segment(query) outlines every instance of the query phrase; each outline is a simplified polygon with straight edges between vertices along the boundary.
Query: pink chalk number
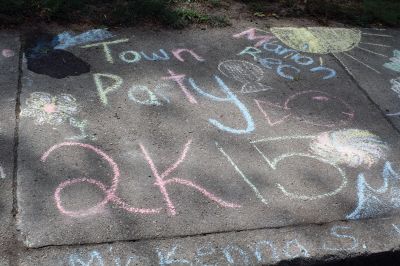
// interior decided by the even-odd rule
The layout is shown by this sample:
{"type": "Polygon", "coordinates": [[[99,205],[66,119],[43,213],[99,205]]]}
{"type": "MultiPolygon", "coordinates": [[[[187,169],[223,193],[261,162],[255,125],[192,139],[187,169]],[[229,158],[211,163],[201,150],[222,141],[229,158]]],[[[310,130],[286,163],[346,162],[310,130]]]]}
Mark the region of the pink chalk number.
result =
{"type": "MultiPolygon", "coordinates": [[[[111,186],[108,186],[98,180],[89,178],[76,178],[64,181],[57,187],[54,194],[54,198],[57,208],[62,214],[73,217],[81,217],[98,214],[103,210],[108,203],[112,203],[124,210],[130,213],[147,214],[153,214],[160,213],[163,208],[139,208],[131,206],[126,202],[116,195],[120,176],[120,171],[118,166],[113,159],[101,150],[91,145],[75,142],[63,142],[52,147],[42,155],[41,161],[45,162],[51,153],[63,147],[77,146],[92,151],[101,157],[111,167],[113,174],[111,186]],[[103,192],[105,196],[103,200],[91,208],[71,211],[65,208],[61,199],[61,192],[68,187],[77,184],[86,184],[95,186],[103,192]]],[[[160,174],[144,145],[139,144],[144,157],[156,179],[154,185],[158,187],[164,198],[167,208],[169,214],[173,216],[177,213],[174,205],[167,190],[166,186],[174,183],[186,186],[196,190],[210,200],[215,202],[223,207],[230,208],[238,208],[242,206],[224,201],[200,186],[189,180],[178,178],[173,178],[167,179],[185,159],[190,147],[191,141],[190,139],[185,145],[183,150],[177,161],[160,174]]]]}

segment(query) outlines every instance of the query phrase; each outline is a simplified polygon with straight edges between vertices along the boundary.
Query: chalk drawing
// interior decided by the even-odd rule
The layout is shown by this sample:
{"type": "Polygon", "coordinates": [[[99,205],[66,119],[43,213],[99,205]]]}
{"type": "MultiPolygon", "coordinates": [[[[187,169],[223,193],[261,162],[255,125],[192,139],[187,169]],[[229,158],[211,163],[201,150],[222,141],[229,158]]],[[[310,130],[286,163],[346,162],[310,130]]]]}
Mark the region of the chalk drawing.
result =
{"type": "Polygon", "coordinates": [[[123,83],[123,79],[120,77],[116,75],[110,74],[105,74],[97,73],[93,75],[98,94],[103,105],[108,105],[108,98],[107,96],[108,94],[117,90],[121,87],[123,83]],[[112,82],[112,84],[107,86],[104,84],[103,79],[105,78],[112,82]]]}
{"type": "Polygon", "coordinates": [[[387,63],[384,64],[384,68],[385,67],[388,69],[392,70],[396,72],[400,72],[400,50],[394,50],[393,53],[393,57],[391,58],[390,59],[391,62],[387,63]]]}
{"type": "Polygon", "coordinates": [[[394,224],[392,224],[393,227],[398,234],[400,234],[400,229],[398,225],[394,224]]]}
{"type": "Polygon", "coordinates": [[[310,200],[317,200],[336,195],[343,190],[343,188],[347,186],[347,178],[345,172],[339,166],[334,163],[329,161],[322,157],[315,155],[311,153],[299,152],[284,153],[274,158],[268,158],[267,155],[256,145],[259,143],[283,141],[304,140],[311,140],[315,139],[315,136],[282,136],[284,137],[268,138],[262,139],[250,142],[255,149],[261,156],[270,168],[275,171],[278,167],[278,164],[282,162],[283,165],[285,160],[293,157],[310,159],[315,160],[330,166],[337,171],[341,181],[341,185],[332,191],[321,194],[311,196],[303,195],[298,194],[287,191],[285,187],[279,183],[276,183],[277,188],[286,196],[293,199],[310,200]]]}
{"type": "Polygon", "coordinates": [[[14,56],[15,54],[15,52],[13,50],[9,49],[3,49],[2,52],[2,56],[6,58],[9,58],[14,56]]]}
{"type": "Polygon", "coordinates": [[[252,40],[259,41],[253,46],[257,47],[261,46],[264,43],[270,40],[275,38],[273,35],[263,30],[262,30],[255,28],[251,28],[249,29],[244,31],[240,33],[236,34],[233,35],[234,38],[246,37],[248,40],[252,40]],[[258,35],[257,32],[260,32],[264,35],[258,35]]]}
{"type": "Polygon", "coordinates": [[[69,260],[69,266],[90,266],[95,265],[100,266],[104,266],[104,262],[103,258],[99,252],[97,251],[91,251],[89,254],[90,258],[86,262],[83,260],[81,255],[74,254],[70,255],[69,260]]]}
{"type": "Polygon", "coordinates": [[[226,76],[236,80],[243,84],[241,91],[241,93],[250,93],[271,90],[272,88],[259,82],[263,79],[264,74],[262,69],[256,65],[246,61],[238,60],[228,60],[220,63],[218,66],[219,71],[226,76]]]}
{"type": "Polygon", "coordinates": [[[30,117],[35,119],[35,123],[39,125],[47,124],[54,125],[60,125],[66,121],[71,117],[77,115],[79,111],[79,107],[76,100],[72,95],[66,94],[61,94],[58,96],[52,96],[51,94],[43,92],[32,92],[26,102],[26,107],[22,109],[21,116],[26,117],[30,117]]]}
{"type": "Polygon", "coordinates": [[[5,179],[6,177],[4,169],[0,164],[0,177],[1,179],[5,179]]]}
{"type": "MultiPolygon", "coordinates": [[[[320,59],[320,65],[315,66],[315,61],[310,57],[300,54],[297,50],[289,49],[275,43],[265,42],[262,46],[264,50],[268,52],[272,52],[277,55],[286,59],[288,58],[294,62],[297,66],[302,67],[306,66],[311,68],[308,70],[312,73],[320,74],[321,73],[325,75],[321,77],[323,80],[327,80],[336,77],[336,70],[323,66],[323,63],[320,59]]],[[[254,47],[247,47],[237,55],[248,55],[252,56],[253,60],[258,61],[265,69],[275,70],[278,75],[284,78],[289,80],[293,80],[298,77],[301,72],[300,68],[294,66],[290,64],[285,63],[280,59],[262,56],[262,50],[254,47]]]]}
{"type": "MultiPolygon", "coordinates": [[[[391,79],[390,83],[392,84],[391,90],[395,93],[396,93],[398,98],[400,98],[400,77],[399,77],[395,79],[391,79]]],[[[388,116],[400,116],[400,112],[395,112],[397,113],[390,113],[386,115],[388,116]]]]}
{"type": "Polygon", "coordinates": [[[242,249],[239,247],[235,245],[227,245],[223,250],[224,255],[229,264],[236,264],[232,254],[234,252],[238,253],[241,259],[241,264],[239,265],[250,265],[250,259],[246,252],[242,249]]]}
{"type": "Polygon", "coordinates": [[[176,59],[182,62],[186,61],[181,57],[181,53],[185,52],[188,53],[194,58],[198,61],[202,62],[206,60],[202,58],[202,57],[196,54],[193,50],[187,49],[174,49],[173,48],[172,53],[176,59]]]}
{"type": "Polygon", "coordinates": [[[140,104],[147,105],[159,106],[163,104],[158,100],[158,99],[156,95],[150,90],[149,90],[147,86],[133,86],[129,89],[128,94],[129,99],[140,104]],[[135,97],[135,94],[137,94],[137,92],[145,92],[148,96],[149,97],[145,100],[140,100],[135,97]]]}
{"type": "Polygon", "coordinates": [[[272,27],[270,30],[276,37],[286,45],[296,50],[309,53],[323,54],[343,52],[352,50],[361,42],[361,31],[357,29],[322,27],[309,27],[305,28],[283,27],[272,27]]]}
{"type": "Polygon", "coordinates": [[[284,253],[287,258],[291,258],[304,257],[310,257],[308,250],[303,246],[301,245],[297,239],[295,239],[286,243],[286,245],[284,249],[284,253]]]}
{"type": "Polygon", "coordinates": [[[190,187],[198,191],[210,200],[215,202],[223,207],[230,208],[237,208],[241,207],[240,205],[226,202],[221,199],[208,191],[202,187],[191,181],[184,179],[178,178],[174,178],[166,179],[171,173],[175,171],[178,166],[184,161],[189,150],[192,140],[189,140],[185,145],[183,150],[180,156],[175,163],[161,173],[159,171],[156,167],[149,153],[142,143],[140,147],[144,157],[148,164],[156,180],[154,184],[159,187],[161,193],[162,193],[170,215],[176,215],[176,210],[174,205],[171,200],[168,191],[167,193],[166,185],[174,183],[190,187]]]}
{"type": "Polygon", "coordinates": [[[268,204],[268,202],[261,194],[258,189],[250,180],[240,169],[237,165],[232,159],[216,141],[215,143],[218,149],[224,156],[233,167],[235,170],[240,176],[250,187],[253,191],[258,199],[264,204],[268,204]]]}
{"type": "Polygon", "coordinates": [[[194,259],[195,261],[195,265],[210,266],[217,266],[217,264],[209,264],[204,263],[203,259],[204,257],[208,257],[213,255],[216,253],[216,249],[213,247],[211,243],[207,243],[207,244],[200,247],[196,250],[196,255],[194,259]]]}
{"type": "Polygon", "coordinates": [[[112,64],[114,63],[114,60],[111,52],[110,45],[118,44],[122,43],[127,42],[130,40],[128,39],[120,39],[118,40],[103,42],[81,46],[81,48],[89,48],[101,46],[103,47],[103,51],[105,55],[106,61],[112,64]]]}
{"type": "Polygon", "coordinates": [[[365,173],[359,173],[357,180],[357,190],[358,202],[354,211],[345,217],[348,219],[359,219],[375,217],[379,215],[383,215],[392,211],[400,208],[400,176],[392,167],[391,162],[385,162],[382,173],[383,185],[375,189],[368,184],[365,178],[365,173]]]}
{"type": "Polygon", "coordinates": [[[181,265],[185,264],[192,265],[192,264],[189,260],[182,258],[178,259],[177,257],[176,259],[176,251],[178,247],[178,245],[174,245],[171,250],[165,251],[167,250],[162,250],[158,248],[157,249],[156,251],[158,256],[159,261],[159,265],[163,266],[164,265],[173,265],[171,264],[177,265],[175,264],[181,265]]]}
{"type": "Polygon", "coordinates": [[[348,234],[339,233],[338,231],[351,230],[351,227],[349,226],[333,226],[331,229],[331,235],[342,240],[345,239],[351,240],[352,242],[352,244],[348,247],[343,247],[343,245],[341,242],[339,247],[334,247],[330,246],[325,243],[323,245],[323,249],[328,250],[333,250],[337,251],[344,250],[353,250],[358,247],[358,243],[357,239],[353,236],[348,234]]]}
{"type": "Polygon", "coordinates": [[[254,122],[247,108],[237,97],[225,84],[221,78],[220,79],[216,74],[215,78],[221,90],[226,94],[225,98],[218,97],[208,93],[198,87],[195,82],[191,77],[189,80],[189,82],[194,90],[201,95],[210,99],[217,102],[230,102],[236,106],[241,111],[242,115],[246,121],[247,125],[246,129],[237,129],[226,126],[214,119],[210,119],[208,120],[211,124],[215,126],[221,130],[226,131],[233,134],[245,134],[254,131],[255,127],[254,122]]]}
{"type": "Polygon", "coordinates": [[[311,143],[310,148],[313,153],[335,164],[342,164],[354,168],[365,166],[368,168],[378,163],[381,159],[385,159],[389,149],[388,145],[377,136],[366,130],[349,129],[345,130],[342,130],[330,132],[325,132],[321,134],[311,143]]]}
{"type": "Polygon", "coordinates": [[[164,80],[170,80],[175,81],[178,85],[179,87],[185,95],[189,102],[193,104],[198,104],[198,103],[194,96],[189,91],[184,83],[185,75],[183,74],[177,74],[172,71],[168,69],[169,76],[163,77],[164,80]]]}
{"type": "Polygon", "coordinates": [[[50,154],[59,149],[65,147],[74,147],[74,146],[86,149],[92,151],[108,163],[113,172],[111,187],[97,180],[88,178],[76,178],[64,181],[56,189],[54,196],[57,208],[62,214],[73,217],[82,217],[97,214],[101,212],[110,201],[115,204],[120,208],[130,213],[149,214],[159,213],[161,209],[160,208],[156,209],[138,208],[131,206],[116,195],[120,176],[120,171],[118,165],[113,161],[114,160],[101,150],[91,145],[77,142],[64,142],[54,146],[44,153],[41,159],[42,162],[46,162],[50,154]],[[71,211],[65,208],[61,199],[61,194],[64,189],[70,186],[77,185],[83,185],[81,184],[93,185],[103,192],[105,197],[101,202],[91,208],[71,211]]]}
{"type": "Polygon", "coordinates": [[[255,99],[255,103],[260,111],[264,116],[267,122],[271,126],[275,126],[284,122],[293,117],[301,118],[301,122],[307,123],[315,126],[332,127],[347,124],[354,116],[354,111],[352,107],[344,101],[338,98],[321,91],[310,90],[293,94],[286,99],[282,105],[277,104],[255,99]]]}
{"type": "Polygon", "coordinates": [[[59,34],[55,37],[56,42],[59,43],[53,48],[56,49],[65,49],[78,45],[80,45],[92,42],[96,42],[100,41],[114,37],[112,33],[104,29],[93,29],[80,34],[75,36],[68,32],[64,32],[59,34]]]}
{"type": "Polygon", "coordinates": [[[254,254],[256,258],[258,263],[264,263],[263,258],[261,250],[261,248],[266,247],[268,247],[271,251],[271,257],[273,261],[279,260],[279,256],[278,255],[275,247],[271,241],[263,240],[262,241],[258,241],[256,244],[254,254]]]}
{"type": "Polygon", "coordinates": [[[170,59],[169,55],[166,53],[164,49],[159,49],[161,55],[159,55],[156,53],[152,53],[151,57],[146,54],[142,51],[141,53],[142,57],[146,59],[146,60],[153,61],[165,61],[170,59]]]}
{"type": "Polygon", "coordinates": [[[98,138],[94,137],[96,136],[90,135],[86,132],[87,125],[87,121],[86,120],[82,120],[82,121],[72,117],[69,120],[70,125],[78,129],[80,133],[81,134],[74,136],[65,138],[68,140],[81,140],[86,139],[95,140],[98,138]]]}
{"type": "Polygon", "coordinates": [[[135,63],[140,61],[141,60],[141,56],[138,52],[134,51],[124,51],[119,54],[119,58],[124,62],[129,63],[135,63]]]}

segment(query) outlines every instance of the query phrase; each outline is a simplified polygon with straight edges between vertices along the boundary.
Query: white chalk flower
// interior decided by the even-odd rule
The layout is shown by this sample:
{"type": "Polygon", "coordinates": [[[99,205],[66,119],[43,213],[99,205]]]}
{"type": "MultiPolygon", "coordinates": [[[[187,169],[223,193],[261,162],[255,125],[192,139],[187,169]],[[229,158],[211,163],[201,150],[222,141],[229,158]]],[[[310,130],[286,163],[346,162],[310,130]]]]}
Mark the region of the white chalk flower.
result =
{"type": "Polygon", "coordinates": [[[389,149],[388,145],[377,136],[367,130],[349,129],[344,130],[321,133],[311,144],[310,148],[312,152],[325,159],[335,164],[343,164],[355,168],[364,165],[368,167],[368,168],[377,163],[382,159],[386,159],[386,154],[389,149]]]}
{"type": "Polygon", "coordinates": [[[40,125],[46,124],[55,125],[59,125],[65,122],[78,113],[79,109],[76,100],[72,95],[66,94],[61,94],[57,96],[53,96],[48,93],[42,92],[33,92],[30,96],[26,101],[27,108],[22,109],[21,116],[34,118],[36,123],[40,125]]]}

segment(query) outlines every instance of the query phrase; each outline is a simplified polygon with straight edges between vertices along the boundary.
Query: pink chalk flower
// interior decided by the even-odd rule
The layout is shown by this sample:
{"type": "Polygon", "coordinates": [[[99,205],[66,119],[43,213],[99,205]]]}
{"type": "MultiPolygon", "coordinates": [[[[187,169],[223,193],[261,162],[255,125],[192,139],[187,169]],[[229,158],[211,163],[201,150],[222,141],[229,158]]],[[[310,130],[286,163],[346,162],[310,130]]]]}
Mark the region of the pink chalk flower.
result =
{"type": "Polygon", "coordinates": [[[2,51],[2,55],[7,58],[11,57],[15,55],[14,51],[10,49],[3,49],[2,51]]]}
{"type": "Polygon", "coordinates": [[[63,123],[71,118],[78,113],[78,105],[75,98],[71,95],[67,94],[61,94],[58,96],[53,96],[47,93],[43,92],[33,92],[30,96],[26,101],[26,107],[22,109],[21,116],[26,117],[30,117],[34,118],[36,123],[40,125],[44,124],[59,125],[63,123]]]}

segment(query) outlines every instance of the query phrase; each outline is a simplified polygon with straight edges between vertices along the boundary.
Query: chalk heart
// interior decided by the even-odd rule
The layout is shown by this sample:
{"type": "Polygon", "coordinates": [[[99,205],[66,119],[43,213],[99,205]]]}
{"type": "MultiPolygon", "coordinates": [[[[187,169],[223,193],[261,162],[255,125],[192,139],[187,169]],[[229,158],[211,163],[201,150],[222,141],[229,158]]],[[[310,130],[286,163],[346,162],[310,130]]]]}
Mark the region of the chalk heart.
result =
{"type": "Polygon", "coordinates": [[[316,27],[299,28],[291,27],[274,27],[270,30],[276,37],[286,45],[293,49],[304,52],[318,54],[339,53],[349,51],[357,47],[361,40],[361,31],[356,29],[338,28],[316,27]]]}

